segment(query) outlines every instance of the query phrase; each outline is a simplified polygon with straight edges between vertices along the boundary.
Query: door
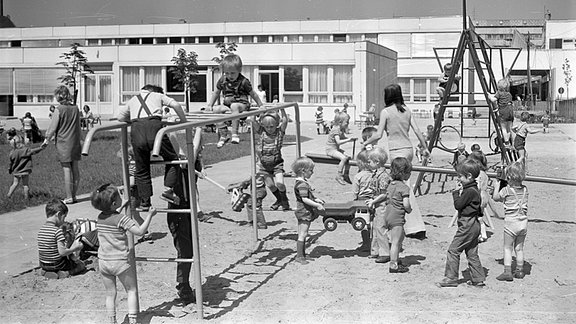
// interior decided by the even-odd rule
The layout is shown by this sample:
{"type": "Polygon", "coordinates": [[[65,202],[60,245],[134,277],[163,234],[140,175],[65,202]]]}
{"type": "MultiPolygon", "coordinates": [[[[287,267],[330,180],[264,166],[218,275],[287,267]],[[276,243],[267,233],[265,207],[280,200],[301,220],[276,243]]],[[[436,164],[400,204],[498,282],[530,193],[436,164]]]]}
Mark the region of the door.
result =
{"type": "Polygon", "coordinates": [[[279,96],[279,72],[266,72],[264,73],[260,73],[260,83],[266,92],[266,102],[271,103],[275,95],[279,96]]]}
{"type": "Polygon", "coordinates": [[[94,115],[108,115],[112,116],[114,113],[112,103],[112,74],[93,74],[87,76],[85,81],[84,104],[89,106],[94,115]]]}

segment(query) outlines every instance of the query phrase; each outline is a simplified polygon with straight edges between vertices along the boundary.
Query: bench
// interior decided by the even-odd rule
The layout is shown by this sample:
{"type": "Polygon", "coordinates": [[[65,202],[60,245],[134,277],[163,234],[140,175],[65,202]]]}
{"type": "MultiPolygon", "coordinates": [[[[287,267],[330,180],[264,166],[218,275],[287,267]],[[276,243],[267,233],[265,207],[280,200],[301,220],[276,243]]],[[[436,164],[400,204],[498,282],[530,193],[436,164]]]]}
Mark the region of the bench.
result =
{"type": "MultiPolygon", "coordinates": [[[[332,164],[337,165],[340,163],[340,160],[334,158],[324,154],[308,153],[304,155],[309,158],[316,163],[328,164],[332,164]]],[[[350,159],[348,163],[352,166],[357,166],[357,164],[356,160],[350,159]]]]}

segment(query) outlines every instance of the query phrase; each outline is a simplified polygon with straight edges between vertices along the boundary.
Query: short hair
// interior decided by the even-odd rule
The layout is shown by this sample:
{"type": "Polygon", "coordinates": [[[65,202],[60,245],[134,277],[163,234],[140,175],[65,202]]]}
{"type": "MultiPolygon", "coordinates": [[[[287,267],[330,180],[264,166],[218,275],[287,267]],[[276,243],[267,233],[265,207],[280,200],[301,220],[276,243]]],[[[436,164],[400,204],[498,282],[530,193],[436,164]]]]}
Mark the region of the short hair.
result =
{"type": "Polygon", "coordinates": [[[50,105],[49,109],[51,112],[55,111],[56,107],[55,105],[50,105]]]}
{"type": "Polygon", "coordinates": [[[84,105],[83,108],[85,110],[90,111],[90,109],[89,105],[84,105]]]}
{"type": "Polygon", "coordinates": [[[271,125],[278,126],[280,123],[280,119],[279,115],[275,112],[268,112],[263,114],[260,118],[260,124],[264,126],[273,126],[271,125]]]}
{"type": "Polygon", "coordinates": [[[516,161],[515,161],[506,168],[506,175],[508,179],[509,180],[517,182],[521,182],[524,181],[525,177],[526,177],[524,164],[522,162],[516,161]]]}
{"type": "Polygon", "coordinates": [[[48,218],[58,214],[58,213],[62,213],[67,214],[69,210],[67,206],[62,200],[56,198],[52,198],[46,205],[45,209],[46,217],[48,218]]]}
{"type": "Polygon", "coordinates": [[[458,174],[467,176],[471,174],[473,178],[477,178],[479,176],[480,172],[480,164],[475,161],[470,159],[466,159],[456,165],[456,170],[458,174]]]}
{"type": "Polygon", "coordinates": [[[323,107],[322,106],[318,106],[317,109],[318,110],[322,111],[323,109],[323,107]]]}
{"type": "Polygon", "coordinates": [[[458,150],[465,149],[466,147],[465,143],[461,142],[459,144],[458,142],[457,148],[458,150]]]}
{"type": "Polygon", "coordinates": [[[293,163],[291,167],[292,171],[297,175],[301,175],[305,170],[309,170],[313,168],[315,164],[314,163],[310,158],[306,157],[298,157],[293,163]]]}
{"type": "Polygon", "coordinates": [[[443,70],[445,73],[449,73],[452,69],[452,65],[451,63],[447,63],[443,66],[443,70]]]}
{"type": "Polygon", "coordinates": [[[480,164],[480,168],[482,171],[486,171],[487,169],[487,159],[485,155],[482,151],[479,150],[471,152],[468,158],[475,161],[480,164]]]}
{"type": "Polygon", "coordinates": [[[340,125],[344,122],[348,120],[348,115],[342,112],[338,112],[340,113],[335,114],[334,120],[334,124],[336,125],[340,125]]]}
{"type": "Polygon", "coordinates": [[[509,82],[505,79],[500,79],[497,83],[497,89],[500,91],[506,91],[509,87],[509,82]]]}
{"type": "Polygon", "coordinates": [[[375,146],[372,150],[368,151],[368,157],[369,161],[373,161],[376,162],[379,167],[383,167],[387,161],[388,157],[385,149],[381,147],[375,146]]]}
{"type": "Polygon", "coordinates": [[[367,170],[369,169],[369,165],[368,150],[364,149],[359,152],[356,157],[357,164],[359,171],[367,170]]]}
{"type": "Polygon", "coordinates": [[[147,84],[140,89],[143,90],[151,92],[159,93],[164,94],[164,91],[162,87],[155,85],[151,84],[147,84]]]}
{"type": "Polygon", "coordinates": [[[427,130],[433,130],[434,129],[434,125],[429,124],[428,126],[427,124],[427,130]]]}
{"type": "Polygon", "coordinates": [[[237,71],[241,71],[242,69],[243,64],[241,59],[239,55],[233,54],[227,54],[222,60],[220,64],[221,69],[229,69],[233,68],[237,70],[237,71]]]}
{"type": "Polygon", "coordinates": [[[118,188],[112,185],[108,184],[107,185],[103,185],[99,187],[94,191],[92,192],[91,197],[91,203],[93,207],[101,211],[110,211],[113,202],[115,201],[116,197],[120,195],[118,188]]]}
{"type": "Polygon", "coordinates": [[[363,129],[361,135],[363,141],[365,141],[371,137],[371,136],[377,132],[377,130],[376,128],[372,126],[368,126],[363,129]]]}
{"type": "Polygon", "coordinates": [[[520,116],[520,120],[524,122],[528,121],[530,118],[530,113],[529,113],[525,111],[523,112],[522,112],[520,116]]]}
{"type": "Polygon", "coordinates": [[[70,91],[67,86],[63,85],[61,85],[55,88],[54,94],[55,100],[61,104],[68,104],[72,103],[72,99],[70,91]]]}
{"type": "Polygon", "coordinates": [[[391,161],[390,174],[392,179],[395,180],[404,180],[404,176],[408,174],[412,171],[412,165],[410,161],[408,161],[408,159],[404,157],[397,157],[391,161]]]}
{"type": "Polygon", "coordinates": [[[471,151],[473,152],[477,151],[481,151],[481,148],[479,144],[476,143],[471,146],[471,151]]]}
{"type": "Polygon", "coordinates": [[[24,139],[17,133],[10,137],[9,135],[9,142],[10,146],[14,149],[23,147],[24,145],[24,139]]]}

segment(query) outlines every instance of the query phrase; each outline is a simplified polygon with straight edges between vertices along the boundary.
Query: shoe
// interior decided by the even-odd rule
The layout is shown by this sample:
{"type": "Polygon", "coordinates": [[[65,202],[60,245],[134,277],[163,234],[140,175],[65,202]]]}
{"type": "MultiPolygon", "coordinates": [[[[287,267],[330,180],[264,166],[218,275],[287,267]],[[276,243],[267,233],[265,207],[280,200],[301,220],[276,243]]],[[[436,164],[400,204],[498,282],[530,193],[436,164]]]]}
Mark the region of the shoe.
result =
{"type": "Polygon", "coordinates": [[[218,147],[216,148],[222,148],[230,139],[230,138],[222,136],[219,140],[216,146],[218,147]]]}
{"type": "Polygon", "coordinates": [[[281,205],[281,201],[279,200],[277,200],[277,201],[273,203],[270,207],[270,209],[274,210],[278,210],[279,209],[281,205]]]}
{"type": "Polygon", "coordinates": [[[231,142],[233,144],[238,144],[240,143],[240,139],[238,135],[232,135],[231,142]]]}
{"type": "Polygon", "coordinates": [[[437,286],[442,288],[445,287],[457,287],[458,285],[458,280],[456,279],[445,278],[440,282],[436,283],[437,286]]]}
{"type": "Polygon", "coordinates": [[[174,193],[172,189],[167,189],[169,190],[164,191],[161,196],[160,198],[172,204],[178,205],[180,204],[180,200],[178,196],[174,193]]]}
{"type": "Polygon", "coordinates": [[[347,185],[347,183],[341,175],[340,175],[335,178],[338,183],[342,185],[347,185]]]}
{"type": "Polygon", "coordinates": [[[375,259],[375,263],[386,263],[390,261],[390,257],[388,256],[380,256],[375,259]]]}
{"type": "Polygon", "coordinates": [[[505,272],[496,277],[496,280],[502,281],[506,281],[511,282],[513,281],[513,277],[512,273],[507,273],[505,272]]]}
{"type": "Polygon", "coordinates": [[[405,273],[409,271],[409,268],[404,266],[398,263],[397,268],[394,268],[390,267],[389,269],[389,273],[405,273]]]}
{"type": "Polygon", "coordinates": [[[63,202],[67,205],[73,204],[77,203],[77,200],[74,198],[66,198],[68,199],[64,199],[63,202]]]}
{"type": "Polygon", "coordinates": [[[201,211],[198,211],[197,214],[198,221],[203,222],[205,222],[212,218],[212,216],[201,211]]]}
{"type": "Polygon", "coordinates": [[[376,259],[380,256],[378,255],[372,255],[372,254],[367,257],[370,259],[376,259]]]}
{"type": "Polygon", "coordinates": [[[352,184],[352,182],[348,174],[344,174],[343,177],[344,181],[348,183],[348,184],[352,184]]]}
{"type": "Polygon", "coordinates": [[[473,280],[468,280],[467,283],[467,285],[481,288],[481,287],[485,287],[486,285],[483,281],[477,282],[471,281],[473,280]]]}
{"type": "Polygon", "coordinates": [[[194,292],[191,288],[189,284],[190,283],[181,283],[176,286],[176,287],[179,298],[187,302],[195,302],[196,300],[194,292]]]}
{"type": "Polygon", "coordinates": [[[304,257],[297,257],[296,256],[295,261],[303,265],[308,264],[310,263],[306,260],[306,258],[304,257]]]}
{"type": "MultiPolygon", "coordinates": [[[[362,245],[358,247],[355,249],[359,252],[370,252],[370,246],[362,245]]],[[[378,257],[378,256],[377,254],[374,258],[378,257]]]]}
{"type": "Polygon", "coordinates": [[[519,279],[523,279],[525,277],[525,273],[521,270],[517,270],[516,272],[515,270],[513,277],[519,279]]]}
{"type": "Polygon", "coordinates": [[[488,239],[485,237],[479,237],[478,240],[479,243],[482,243],[486,241],[488,239]]]}
{"type": "Polygon", "coordinates": [[[70,277],[70,273],[67,271],[58,271],[57,276],[58,274],[58,279],[62,279],[70,277]]]}

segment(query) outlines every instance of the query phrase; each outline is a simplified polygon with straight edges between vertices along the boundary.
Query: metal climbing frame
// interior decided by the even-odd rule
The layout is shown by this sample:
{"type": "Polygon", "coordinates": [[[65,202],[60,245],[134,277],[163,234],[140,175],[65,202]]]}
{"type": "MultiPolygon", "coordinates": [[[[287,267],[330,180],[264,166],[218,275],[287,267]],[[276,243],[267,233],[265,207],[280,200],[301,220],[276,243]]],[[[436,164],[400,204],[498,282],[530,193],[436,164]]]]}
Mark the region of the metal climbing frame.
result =
{"type": "MultiPolygon", "coordinates": [[[[288,103],[272,106],[268,106],[264,109],[247,111],[237,115],[207,114],[196,114],[188,115],[189,121],[164,127],[157,133],[152,153],[153,156],[159,156],[162,138],[165,134],[182,130],[186,131],[187,156],[188,170],[194,170],[195,157],[195,136],[199,136],[202,126],[220,123],[237,119],[256,116],[269,111],[276,111],[293,107],[295,112],[294,121],[296,132],[296,155],[301,157],[300,122],[300,113],[297,103],[288,103]],[[193,129],[196,129],[195,135],[193,129]]],[[[135,261],[166,262],[189,262],[193,264],[197,311],[199,319],[203,319],[203,301],[198,224],[196,198],[196,180],[193,172],[188,172],[189,182],[188,189],[191,209],[169,210],[172,212],[191,213],[191,230],[193,249],[193,259],[186,259],[155,257],[135,257],[134,238],[132,234],[128,233],[128,242],[130,250],[130,261],[136,275],[135,261]]],[[[125,188],[129,188],[128,153],[128,130],[129,124],[119,122],[112,125],[98,126],[90,130],[86,136],[81,155],[87,156],[95,133],[100,131],[113,130],[120,130],[123,172],[123,183],[125,188]]],[[[253,130],[251,127],[251,169],[253,206],[256,206],[256,186],[255,139],[253,130]]],[[[253,226],[254,242],[253,251],[258,247],[258,231],[257,226],[253,226]]],[[[253,208],[253,223],[256,224],[256,208],[253,208]]],[[[124,199],[129,199],[129,190],[124,190],[124,199]]],[[[128,216],[132,218],[129,207],[126,211],[128,216]]],[[[158,211],[166,213],[169,209],[158,209],[158,211]]],[[[139,310],[139,298],[137,285],[137,298],[139,310]]]]}

